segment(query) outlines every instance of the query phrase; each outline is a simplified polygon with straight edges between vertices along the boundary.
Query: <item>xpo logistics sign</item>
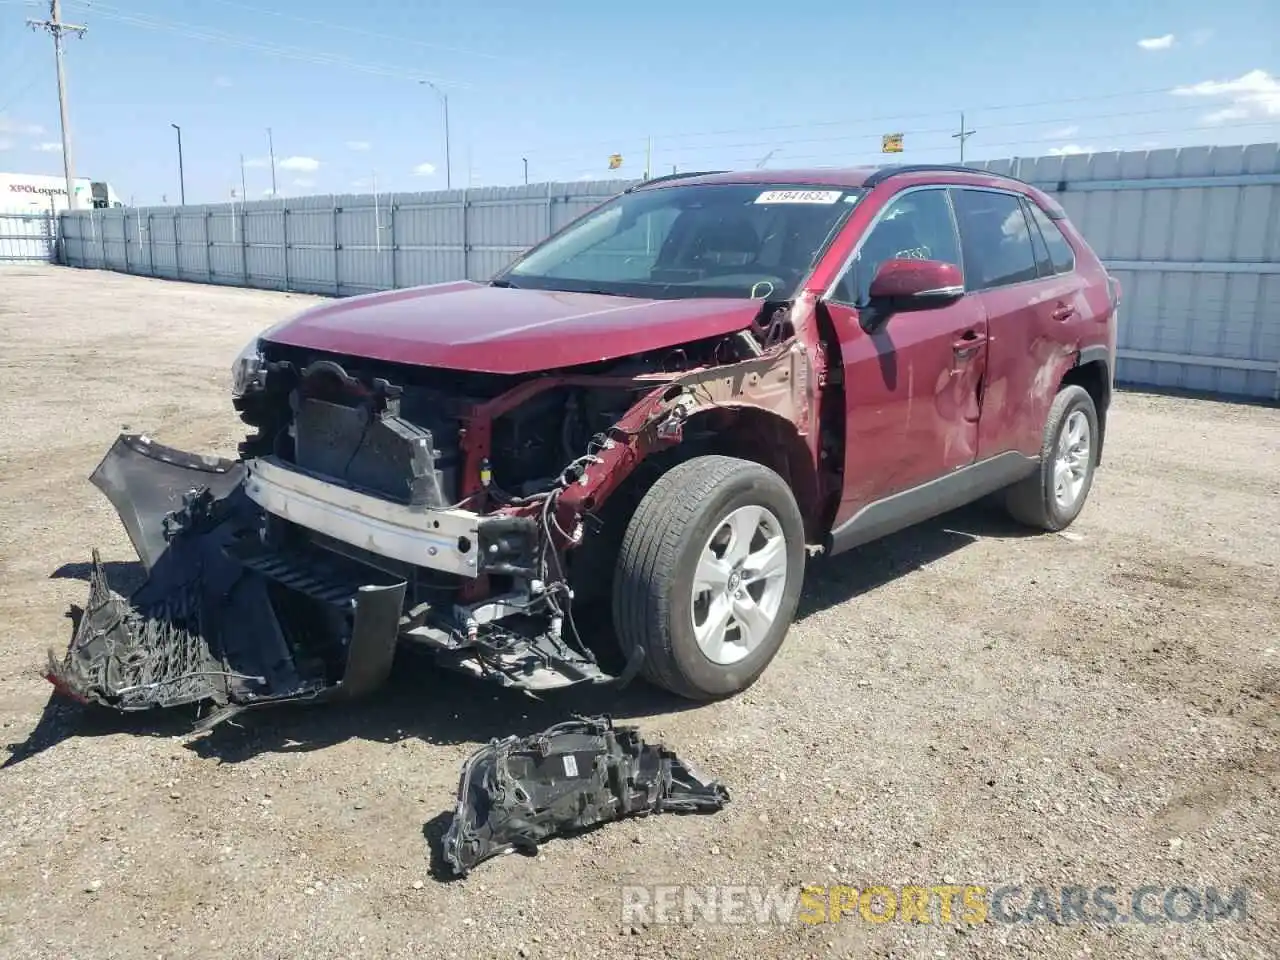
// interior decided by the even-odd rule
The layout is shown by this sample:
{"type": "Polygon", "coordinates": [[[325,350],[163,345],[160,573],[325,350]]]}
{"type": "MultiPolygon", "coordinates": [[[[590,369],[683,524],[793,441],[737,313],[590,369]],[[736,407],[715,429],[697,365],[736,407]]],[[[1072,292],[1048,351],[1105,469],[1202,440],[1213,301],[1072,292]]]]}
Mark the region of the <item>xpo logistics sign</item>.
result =
{"type": "MultiPolygon", "coordinates": [[[[65,178],[42,175],[0,173],[0,209],[8,210],[49,212],[68,209],[65,178]]],[[[84,209],[92,207],[92,186],[90,180],[78,178],[73,181],[74,199],[74,209],[84,209]]]]}

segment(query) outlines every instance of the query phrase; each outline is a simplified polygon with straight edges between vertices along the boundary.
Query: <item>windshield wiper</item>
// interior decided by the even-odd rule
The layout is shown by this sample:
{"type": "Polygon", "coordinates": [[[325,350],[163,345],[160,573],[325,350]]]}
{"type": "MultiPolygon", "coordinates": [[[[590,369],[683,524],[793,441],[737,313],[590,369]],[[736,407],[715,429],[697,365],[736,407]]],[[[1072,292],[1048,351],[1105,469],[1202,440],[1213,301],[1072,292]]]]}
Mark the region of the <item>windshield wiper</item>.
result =
{"type": "Polygon", "coordinates": [[[495,279],[490,281],[490,285],[494,287],[504,288],[521,289],[509,280],[501,279],[495,279]]]}

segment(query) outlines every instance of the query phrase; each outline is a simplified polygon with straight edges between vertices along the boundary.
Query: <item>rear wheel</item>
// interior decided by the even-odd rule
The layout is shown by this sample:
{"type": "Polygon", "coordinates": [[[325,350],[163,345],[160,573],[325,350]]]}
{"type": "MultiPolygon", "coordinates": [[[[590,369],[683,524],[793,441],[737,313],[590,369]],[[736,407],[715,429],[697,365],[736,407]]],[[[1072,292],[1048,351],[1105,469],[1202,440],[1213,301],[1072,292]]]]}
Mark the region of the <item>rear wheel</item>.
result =
{"type": "Polygon", "coordinates": [[[1096,410],[1090,393],[1078,385],[1068,385],[1060,391],[1052,404],[1045,428],[1039,469],[1031,476],[1008,488],[1005,494],[1005,504],[1008,511],[1019,522],[1048,531],[1062,530],[1071,524],[1082,510],[1090,491],[1097,462],[1099,430],[1096,410]]]}
{"type": "Polygon", "coordinates": [[[777,473],[752,462],[724,456],[701,456],[679,464],[662,476],[644,496],[627,527],[617,561],[613,595],[614,622],[624,655],[640,645],[646,651],[642,671],[649,681],[690,699],[707,700],[732,695],[751,685],[775,656],[794,616],[802,584],[805,557],[803,522],[791,490],[777,473]]]}

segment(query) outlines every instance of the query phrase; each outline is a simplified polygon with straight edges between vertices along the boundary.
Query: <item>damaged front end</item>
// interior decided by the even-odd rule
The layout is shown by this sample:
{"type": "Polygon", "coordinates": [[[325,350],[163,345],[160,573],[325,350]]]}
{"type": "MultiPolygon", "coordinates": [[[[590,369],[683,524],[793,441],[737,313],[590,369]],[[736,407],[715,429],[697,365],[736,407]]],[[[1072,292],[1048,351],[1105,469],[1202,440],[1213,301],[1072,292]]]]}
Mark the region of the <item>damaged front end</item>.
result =
{"type": "Polygon", "coordinates": [[[241,560],[259,538],[263,513],[244,493],[244,464],[186,454],[134,434],[119,437],[91,478],[114,504],[147,571],[146,580],[128,599],[111,589],[97,551],[92,556],[89,600],[77,619],[73,637],[63,658],[50,655],[47,676],[61,692],[79,700],[127,711],[209,702],[218,708],[201,726],[210,726],[247,707],[285,700],[358,696],[381,685],[390,670],[405,585],[386,576],[372,583],[330,567],[313,569],[293,581],[291,589],[256,573],[241,560]]]}
{"type": "Polygon", "coordinates": [[[762,305],[763,325],[646,355],[522,377],[425,369],[271,343],[239,382],[235,407],[255,432],[244,441],[237,461],[191,455],[132,434],[119,437],[91,478],[113,503],[148,574],[145,583],[127,598],[111,590],[95,553],[89,598],[65,655],[51,658],[47,677],[67,695],[125,711],[203,702],[214,706],[205,728],[249,707],[285,701],[359,696],[385,682],[400,644],[426,650],[443,666],[533,693],[586,682],[626,684],[641,668],[642,648],[607,670],[577,627],[572,606],[582,593],[608,591],[610,556],[579,549],[599,532],[601,508],[643,460],[690,439],[728,434],[741,416],[739,435],[757,444],[761,425],[784,423],[801,444],[814,444],[821,355],[794,334],[790,305],[762,305]]]}
{"type": "Polygon", "coordinates": [[[636,727],[615,727],[609,717],[568,720],[530,737],[509,737],[481,748],[465,762],[459,783],[457,808],[442,841],[442,856],[456,876],[464,876],[481,861],[512,852],[534,853],[539,843],[554,836],[569,836],[610,821],[662,812],[715,812],[729,801],[728,789],[712,779],[708,781],[660,744],[645,744],[636,727]]]}

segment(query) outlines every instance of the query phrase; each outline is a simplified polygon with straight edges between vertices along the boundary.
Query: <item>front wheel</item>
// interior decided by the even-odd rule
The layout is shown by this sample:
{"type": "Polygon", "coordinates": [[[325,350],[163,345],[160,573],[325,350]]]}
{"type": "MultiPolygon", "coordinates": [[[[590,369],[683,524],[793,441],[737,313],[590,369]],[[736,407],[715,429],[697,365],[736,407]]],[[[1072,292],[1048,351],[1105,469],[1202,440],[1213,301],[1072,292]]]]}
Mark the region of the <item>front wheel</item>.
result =
{"type": "Polygon", "coordinates": [[[730,696],[750,686],[773,659],[788,632],[801,591],[805,560],[803,519],[789,487],[774,471],[753,462],[724,456],[700,456],[678,464],[661,477],[646,494],[628,523],[615,570],[613,601],[614,624],[625,656],[639,645],[645,652],[642,671],[649,681],[690,699],[707,700],[730,696]]]}
{"type": "Polygon", "coordinates": [[[1019,522],[1048,531],[1059,531],[1070,525],[1082,510],[1090,491],[1097,462],[1098,419],[1094,403],[1089,393],[1078,385],[1068,385],[1060,390],[1051,406],[1044,433],[1039,469],[1029,477],[1007,489],[1005,499],[1007,511],[1019,522]]]}

